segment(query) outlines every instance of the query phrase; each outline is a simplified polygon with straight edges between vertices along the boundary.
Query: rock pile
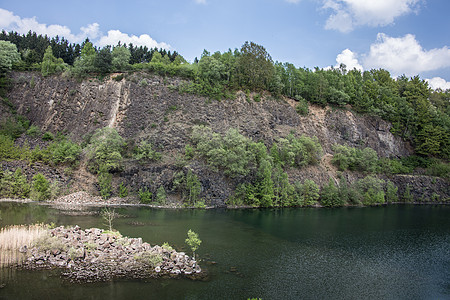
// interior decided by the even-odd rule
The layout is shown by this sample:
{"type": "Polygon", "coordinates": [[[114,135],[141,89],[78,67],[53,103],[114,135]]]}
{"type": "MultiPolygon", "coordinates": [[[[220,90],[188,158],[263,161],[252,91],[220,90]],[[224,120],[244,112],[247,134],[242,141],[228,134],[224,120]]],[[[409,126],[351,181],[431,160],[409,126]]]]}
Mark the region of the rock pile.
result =
{"type": "Polygon", "coordinates": [[[61,226],[50,230],[45,238],[39,239],[31,249],[24,247],[20,250],[28,255],[24,267],[31,269],[56,267],[65,269],[63,274],[73,281],[84,281],[89,282],[110,280],[116,278],[151,278],[166,275],[172,277],[183,275],[193,278],[202,276],[202,270],[196,261],[182,252],[177,252],[169,246],[163,247],[157,245],[152,247],[149,243],[143,242],[141,238],[122,237],[119,233],[106,231],[96,228],[82,230],[79,226],[67,228],[61,226]]]}

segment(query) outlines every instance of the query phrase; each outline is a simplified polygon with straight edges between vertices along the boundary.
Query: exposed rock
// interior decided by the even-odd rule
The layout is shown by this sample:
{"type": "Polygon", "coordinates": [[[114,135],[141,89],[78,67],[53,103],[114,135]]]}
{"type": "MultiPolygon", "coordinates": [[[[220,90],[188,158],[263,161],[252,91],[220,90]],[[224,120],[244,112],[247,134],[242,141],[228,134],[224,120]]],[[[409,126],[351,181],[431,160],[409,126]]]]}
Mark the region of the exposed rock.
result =
{"type": "Polygon", "coordinates": [[[115,278],[150,278],[165,275],[181,275],[192,276],[189,278],[198,278],[202,272],[196,261],[183,253],[157,246],[152,247],[147,243],[142,242],[142,238],[132,238],[124,237],[119,234],[104,233],[101,229],[94,228],[83,230],[78,226],[68,228],[60,227],[49,230],[47,239],[42,240],[27,252],[27,258],[23,267],[32,269],[39,268],[65,268],[63,275],[74,281],[103,281],[115,278]],[[56,240],[58,247],[53,246],[49,248],[49,244],[55,245],[56,240]],[[196,276],[192,277],[195,271],[196,276]]]}

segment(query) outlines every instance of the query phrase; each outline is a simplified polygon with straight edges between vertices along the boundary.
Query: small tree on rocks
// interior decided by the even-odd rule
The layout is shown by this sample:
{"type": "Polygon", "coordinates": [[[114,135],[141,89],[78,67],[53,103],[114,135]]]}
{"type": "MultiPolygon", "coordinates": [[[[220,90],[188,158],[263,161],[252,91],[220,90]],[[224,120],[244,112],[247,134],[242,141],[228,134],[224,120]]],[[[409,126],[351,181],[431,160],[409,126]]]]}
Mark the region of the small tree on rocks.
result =
{"type": "Polygon", "coordinates": [[[109,230],[109,231],[113,231],[113,222],[119,215],[120,214],[116,213],[114,209],[109,208],[105,208],[101,211],[101,215],[104,221],[106,226],[108,226],[109,230]]]}
{"type": "Polygon", "coordinates": [[[188,237],[185,241],[186,243],[191,249],[193,253],[193,257],[195,261],[195,252],[198,248],[200,245],[202,241],[199,239],[198,234],[191,230],[189,230],[187,234],[188,236],[188,237]]]}

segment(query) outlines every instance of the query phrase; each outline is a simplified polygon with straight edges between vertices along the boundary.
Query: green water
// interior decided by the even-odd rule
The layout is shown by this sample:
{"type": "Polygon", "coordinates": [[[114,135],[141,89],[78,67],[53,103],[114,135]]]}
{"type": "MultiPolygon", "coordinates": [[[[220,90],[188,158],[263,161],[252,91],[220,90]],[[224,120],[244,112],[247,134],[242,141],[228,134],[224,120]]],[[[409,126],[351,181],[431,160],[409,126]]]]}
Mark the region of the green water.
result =
{"type": "MultiPolygon", "coordinates": [[[[450,206],[421,206],[403,205],[384,207],[328,209],[216,210],[158,210],[146,208],[122,208],[117,210],[124,216],[115,222],[115,226],[124,236],[141,237],[152,244],[170,243],[178,250],[182,250],[188,229],[195,230],[203,241],[198,253],[203,260],[201,264],[209,273],[208,280],[203,282],[184,279],[171,279],[143,281],[120,281],[90,284],[71,284],[60,278],[58,272],[42,271],[20,271],[7,268],[0,270],[0,284],[7,284],[0,291],[0,299],[245,299],[249,297],[259,297],[265,299],[450,299],[450,206]]],[[[43,206],[0,203],[2,218],[0,225],[45,222],[53,222],[59,225],[79,225],[83,228],[92,227],[105,227],[98,216],[71,216],[43,206]]]]}

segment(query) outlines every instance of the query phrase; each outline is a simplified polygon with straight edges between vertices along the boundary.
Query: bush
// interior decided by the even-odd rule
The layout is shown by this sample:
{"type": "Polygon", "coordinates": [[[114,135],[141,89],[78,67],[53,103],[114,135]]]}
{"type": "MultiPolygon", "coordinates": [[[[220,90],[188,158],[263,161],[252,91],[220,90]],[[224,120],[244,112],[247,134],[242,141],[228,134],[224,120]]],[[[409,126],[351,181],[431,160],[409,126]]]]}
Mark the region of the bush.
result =
{"type": "Polygon", "coordinates": [[[92,160],[93,164],[93,170],[99,170],[102,166],[107,171],[117,170],[121,168],[122,164],[122,152],[126,144],[124,140],[118,133],[115,129],[106,127],[104,128],[100,128],[96,130],[90,139],[90,142],[88,146],[88,157],[92,160]]]}
{"type": "Polygon", "coordinates": [[[26,132],[27,135],[33,137],[38,137],[41,133],[39,127],[32,125],[31,125],[26,132]]]}
{"type": "Polygon", "coordinates": [[[334,183],[334,182],[330,177],[328,185],[324,186],[322,189],[320,199],[321,204],[326,207],[337,207],[345,205],[344,199],[341,198],[339,194],[339,190],[334,183]]]}
{"type": "Polygon", "coordinates": [[[280,163],[285,166],[291,167],[292,166],[302,167],[311,164],[317,164],[320,160],[322,156],[323,152],[321,145],[316,137],[311,138],[306,136],[302,136],[297,138],[292,134],[289,134],[286,139],[282,138],[278,140],[271,150],[271,154],[274,159],[276,163],[280,163]]]}
{"type": "Polygon", "coordinates": [[[77,144],[63,138],[59,141],[53,142],[47,147],[46,152],[48,153],[50,161],[55,164],[73,164],[78,160],[81,153],[81,147],[77,144]]]}
{"type": "Polygon", "coordinates": [[[43,174],[39,173],[34,176],[33,177],[33,181],[31,191],[31,198],[34,200],[41,201],[46,200],[50,198],[50,185],[48,181],[43,174]]]}
{"type": "Polygon", "coordinates": [[[350,147],[345,145],[341,145],[335,144],[332,148],[334,152],[332,163],[338,167],[342,171],[349,169],[350,170],[357,170],[370,173],[377,172],[379,163],[378,158],[376,151],[368,147],[361,150],[361,149],[350,147]]]}
{"type": "Polygon", "coordinates": [[[146,204],[150,204],[152,201],[152,196],[153,196],[151,192],[145,187],[146,188],[143,188],[139,189],[138,194],[139,198],[141,203],[146,204]]]}
{"type": "Polygon", "coordinates": [[[160,159],[161,159],[161,153],[157,152],[156,151],[152,149],[152,144],[145,141],[141,141],[139,145],[135,148],[133,157],[137,160],[145,160],[156,161],[160,159]]]}
{"type": "Polygon", "coordinates": [[[98,181],[100,189],[100,193],[103,199],[107,199],[111,196],[112,188],[111,181],[112,183],[112,174],[111,174],[103,167],[99,170],[98,177],[98,181]]]}
{"type": "Polygon", "coordinates": [[[44,133],[42,137],[43,140],[46,141],[54,140],[54,136],[50,131],[49,133],[48,131],[44,133]]]}
{"type": "Polygon", "coordinates": [[[295,98],[299,101],[295,108],[298,114],[304,116],[308,115],[309,111],[309,106],[308,101],[304,99],[304,98],[300,96],[296,96],[295,98]]]}
{"type": "Polygon", "coordinates": [[[314,181],[310,179],[306,179],[303,184],[299,187],[299,191],[301,202],[299,204],[307,206],[311,206],[316,204],[319,199],[319,187],[314,181]]]}
{"type": "Polygon", "coordinates": [[[15,146],[13,139],[10,136],[6,135],[0,134],[0,160],[15,159],[20,159],[21,155],[21,149],[15,146]]]}
{"type": "Polygon", "coordinates": [[[163,188],[165,187],[161,185],[157,190],[156,193],[156,203],[163,205],[165,205],[167,199],[167,195],[165,189],[163,188]]]}
{"type": "Polygon", "coordinates": [[[125,186],[123,182],[121,182],[119,186],[118,196],[121,198],[123,198],[127,197],[129,192],[127,187],[125,186]]]}
{"type": "Polygon", "coordinates": [[[386,185],[386,202],[389,203],[397,202],[398,200],[398,187],[397,187],[390,181],[388,181],[386,185]]]}
{"type": "Polygon", "coordinates": [[[384,187],[384,180],[376,178],[372,176],[368,176],[364,178],[359,180],[355,184],[357,190],[362,200],[361,202],[365,205],[381,204],[385,202],[385,195],[383,185],[384,187]]]}

